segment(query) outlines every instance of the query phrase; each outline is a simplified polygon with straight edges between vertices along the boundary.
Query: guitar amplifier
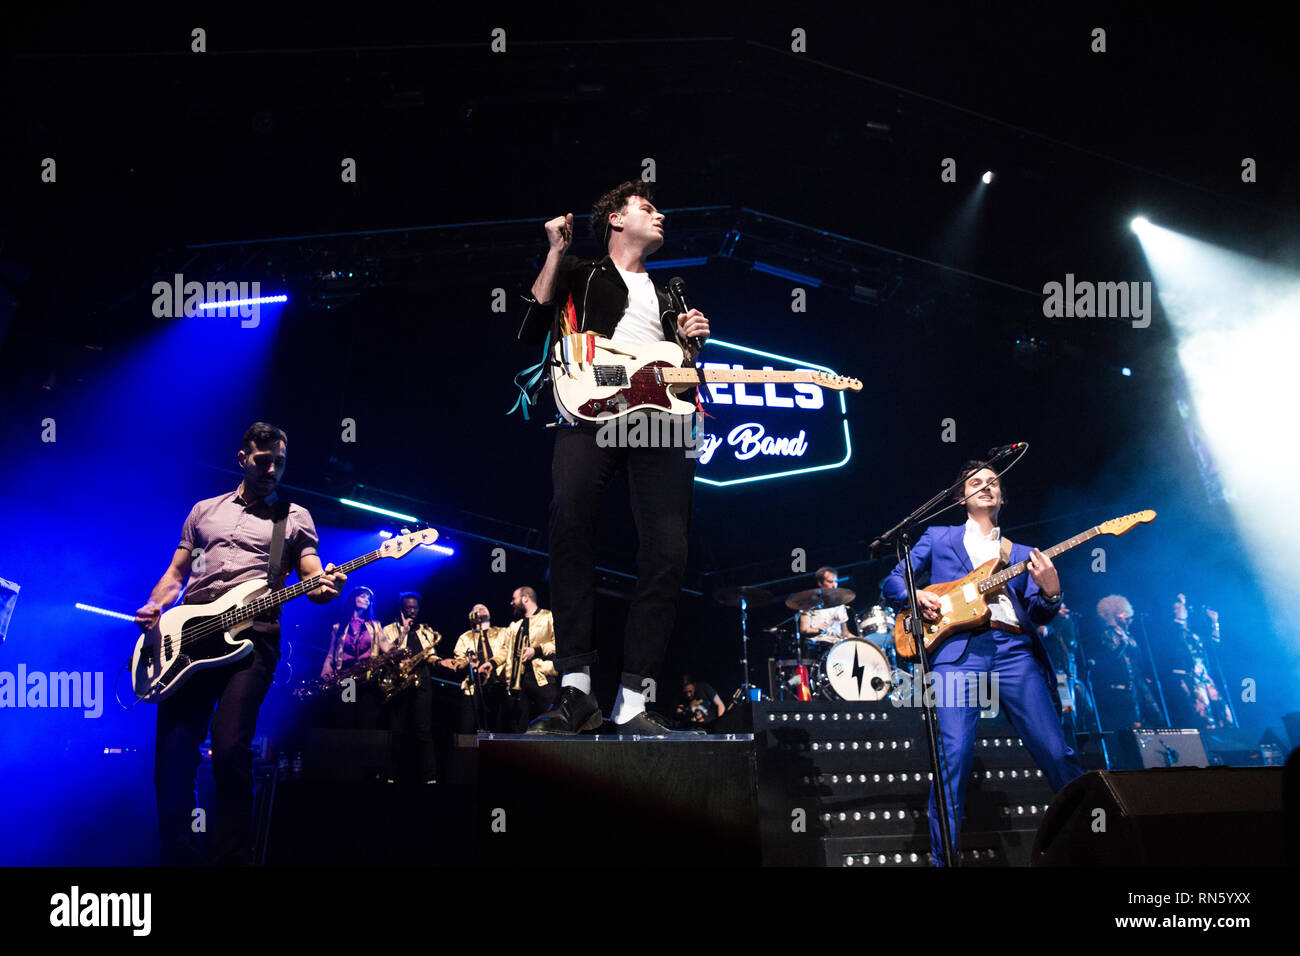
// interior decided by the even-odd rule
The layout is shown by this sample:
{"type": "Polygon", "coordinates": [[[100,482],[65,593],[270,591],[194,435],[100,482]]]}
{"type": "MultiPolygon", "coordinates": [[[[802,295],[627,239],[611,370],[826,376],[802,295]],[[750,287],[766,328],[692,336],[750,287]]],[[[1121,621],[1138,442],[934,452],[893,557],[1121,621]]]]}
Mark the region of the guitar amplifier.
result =
{"type": "Polygon", "coordinates": [[[1195,729],[1140,729],[1122,735],[1132,766],[1146,769],[1166,767],[1208,767],[1210,763],[1199,731],[1195,729]]]}

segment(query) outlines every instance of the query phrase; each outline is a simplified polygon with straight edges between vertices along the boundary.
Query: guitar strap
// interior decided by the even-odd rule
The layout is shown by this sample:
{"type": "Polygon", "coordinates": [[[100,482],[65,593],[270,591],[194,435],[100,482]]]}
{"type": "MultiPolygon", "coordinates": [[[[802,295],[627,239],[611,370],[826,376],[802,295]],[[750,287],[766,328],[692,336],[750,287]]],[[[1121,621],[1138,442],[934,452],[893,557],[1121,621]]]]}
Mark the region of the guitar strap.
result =
{"type": "Polygon", "coordinates": [[[1011,560],[1012,542],[1003,536],[1000,540],[1000,559],[1004,567],[1011,566],[1011,560]]]}
{"type": "Polygon", "coordinates": [[[290,505],[287,501],[277,500],[273,507],[274,521],[269,553],[268,579],[272,591],[279,590],[283,585],[281,569],[282,563],[285,532],[290,505]]]}

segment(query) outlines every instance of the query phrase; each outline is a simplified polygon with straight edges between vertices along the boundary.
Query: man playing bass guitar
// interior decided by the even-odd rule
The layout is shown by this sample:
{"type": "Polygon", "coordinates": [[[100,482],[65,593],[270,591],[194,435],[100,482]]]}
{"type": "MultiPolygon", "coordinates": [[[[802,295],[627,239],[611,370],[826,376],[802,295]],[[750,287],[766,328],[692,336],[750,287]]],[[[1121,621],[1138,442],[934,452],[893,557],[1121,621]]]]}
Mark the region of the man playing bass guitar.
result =
{"type": "MultiPolygon", "coordinates": [[[[277,609],[252,624],[253,651],[241,659],[199,672],[157,706],[155,782],[162,863],[189,864],[203,862],[194,827],[197,770],[201,759],[200,747],[210,727],[215,790],[210,857],[217,864],[242,865],[250,863],[253,801],[252,743],[259,711],[280,656],[280,628],[277,609]]],[[[278,503],[276,492],[286,464],[286,435],[280,428],[259,421],[246,430],[236,457],[244,476],[237,490],[195,504],[186,519],[171,564],[134,617],[142,632],[149,631],[187,583],[184,604],[208,603],[235,584],[268,576],[268,562],[279,562],[279,587],[291,569],[303,580],[325,571],[320,586],[306,596],[317,604],[336,599],[347,575],[320,564],[316,531],[310,513],[300,506],[278,503]],[[275,520],[284,515],[283,560],[270,556],[275,520]]]]}

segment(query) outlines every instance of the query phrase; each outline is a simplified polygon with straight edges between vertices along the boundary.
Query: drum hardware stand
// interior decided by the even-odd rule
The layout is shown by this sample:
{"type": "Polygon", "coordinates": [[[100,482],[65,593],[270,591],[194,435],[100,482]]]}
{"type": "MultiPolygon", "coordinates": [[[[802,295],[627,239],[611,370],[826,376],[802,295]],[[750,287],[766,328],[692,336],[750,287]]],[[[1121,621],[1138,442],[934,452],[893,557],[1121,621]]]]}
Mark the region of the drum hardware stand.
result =
{"type": "Polygon", "coordinates": [[[714,596],[715,601],[729,607],[740,608],[742,637],[742,663],[743,671],[741,688],[747,701],[752,700],[752,685],[750,681],[748,649],[748,638],[747,625],[748,611],[751,606],[757,609],[771,603],[772,595],[768,592],[759,588],[742,586],[719,589],[714,596]]]}
{"type": "Polygon", "coordinates": [[[740,604],[742,639],[742,673],[743,677],[741,687],[746,701],[751,700],[751,690],[748,651],[747,619],[748,613],[748,601],[742,592],[740,599],[740,604]]]}

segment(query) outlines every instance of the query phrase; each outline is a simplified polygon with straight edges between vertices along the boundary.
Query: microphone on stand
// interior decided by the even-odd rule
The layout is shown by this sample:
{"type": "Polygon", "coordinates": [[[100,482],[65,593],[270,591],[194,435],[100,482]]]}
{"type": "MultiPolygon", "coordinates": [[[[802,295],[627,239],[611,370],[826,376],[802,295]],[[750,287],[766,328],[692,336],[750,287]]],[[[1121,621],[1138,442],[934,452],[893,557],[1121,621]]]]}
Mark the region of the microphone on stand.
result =
{"type": "Polygon", "coordinates": [[[996,446],[988,451],[989,460],[985,462],[985,467],[989,467],[999,461],[1028,447],[1028,443],[1024,442],[1019,442],[1001,446],[996,446]]]}

